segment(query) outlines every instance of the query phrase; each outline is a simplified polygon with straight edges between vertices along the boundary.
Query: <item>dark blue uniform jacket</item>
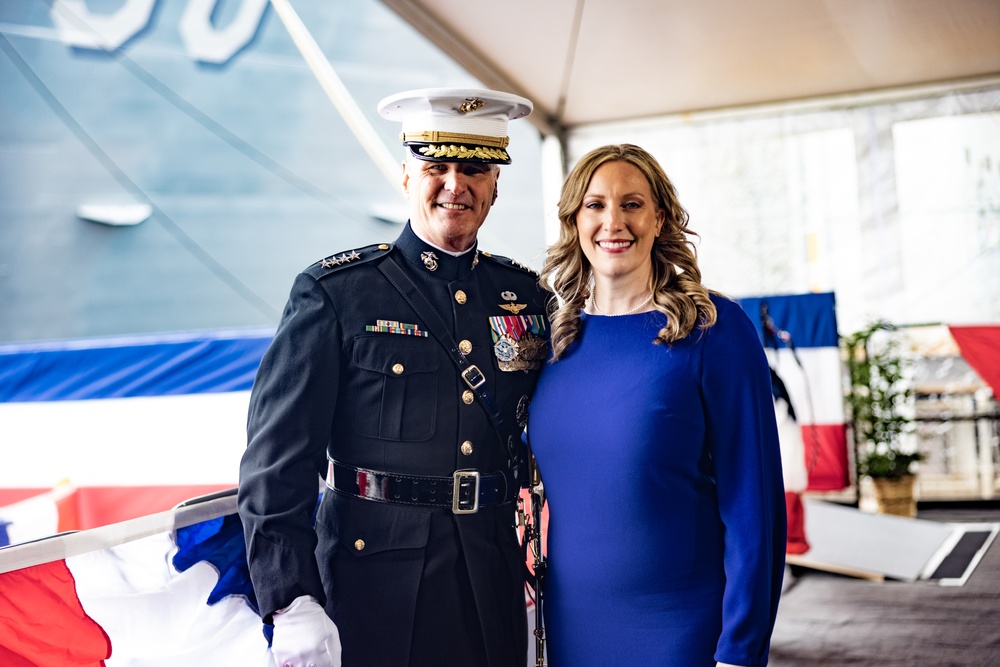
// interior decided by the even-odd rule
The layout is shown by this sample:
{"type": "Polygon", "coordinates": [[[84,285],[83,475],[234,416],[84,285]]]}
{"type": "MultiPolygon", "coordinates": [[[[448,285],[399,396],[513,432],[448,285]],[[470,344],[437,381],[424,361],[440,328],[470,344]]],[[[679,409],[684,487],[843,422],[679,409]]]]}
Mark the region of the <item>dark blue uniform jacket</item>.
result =
{"type": "Polygon", "coordinates": [[[405,665],[424,611],[418,600],[436,596],[428,571],[437,556],[464,567],[474,600],[453,600],[451,590],[439,591],[440,608],[475,609],[491,665],[524,665],[526,647],[522,557],[515,538],[513,504],[482,509],[474,514],[454,515],[451,510],[369,500],[327,490],[313,524],[312,517],[329,458],[358,467],[405,474],[449,477],[457,469],[475,469],[484,473],[510,470],[505,440],[516,433],[546,354],[545,293],[538,288],[536,274],[514,262],[476,250],[456,258],[424,244],[407,226],[395,244],[380,244],[334,255],[306,269],[296,279],[272,345],[263,358],[252,392],[248,422],[248,445],[240,469],[239,512],[244,524],[251,575],[264,620],[302,594],[316,597],[338,625],[344,647],[344,664],[405,665]],[[448,354],[377,267],[393,256],[441,314],[470,361],[482,371],[511,432],[499,436],[479,400],[475,399],[448,354]]]}

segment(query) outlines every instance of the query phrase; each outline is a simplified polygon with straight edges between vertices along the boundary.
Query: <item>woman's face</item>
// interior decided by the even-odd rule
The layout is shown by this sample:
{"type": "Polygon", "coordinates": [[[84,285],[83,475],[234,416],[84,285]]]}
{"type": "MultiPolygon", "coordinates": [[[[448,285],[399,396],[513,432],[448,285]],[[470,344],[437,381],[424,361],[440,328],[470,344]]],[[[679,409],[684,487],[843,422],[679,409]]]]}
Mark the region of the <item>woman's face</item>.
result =
{"type": "Polygon", "coordinates": [[[576,216],[576,222],[581,248],[591,265],[596,278],[648,280],[651,270],[651,249],[664,219],[664,213],[657,206],[648,181],[640,170],[629,162],[613,161],[601,165],[594,173],[586,190],[581,207],[576,216]]]}

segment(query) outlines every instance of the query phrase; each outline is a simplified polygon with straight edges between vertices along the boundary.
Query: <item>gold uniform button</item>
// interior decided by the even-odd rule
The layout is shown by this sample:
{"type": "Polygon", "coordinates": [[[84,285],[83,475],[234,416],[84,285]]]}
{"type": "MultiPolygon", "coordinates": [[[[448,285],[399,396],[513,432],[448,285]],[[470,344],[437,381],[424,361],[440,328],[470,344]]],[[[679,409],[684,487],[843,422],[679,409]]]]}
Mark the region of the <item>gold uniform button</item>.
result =
{"type": "Polygon", "coordinates": [[[462,290],[456,290],[454,297],[458,304],[463,305],[467,302],[467,297],[466,293],[462,290]]]}
{"type": "Polygon", "coordinates": [[[379,249],[384,251],[389,249],[389,246],[386,244],[380,244],[378,247],[379,249]]]}
{"type": "Polygon", "coordinates": [[[404,367],[401,363],[397,363],[392,366],[392,372],[397,375],[401,375],[404,371],[404,367]]]}
{"type": "Polygon", "coordinates": [[[460,449],[462,454],[467,456],[472,454],[473,450],[473,445],[470,441],[466,441],[462,443],[460,449]]]}
{"type": "Polygon", "coordinates": [[[468,340],[463,339],[458,345],[460,350],[463,354],[467,354],[471,353],[472,349],[472,343],[468,340]]]}
{"type": "Polygon", "coordinates": [[[491,257],[491,253],[487,251],[483,251],[482,254],[483,255],[486,257],[491,257]]]}
{"type": "Polygon", "coordinates": [[[465,390],[462,395],[462,399],[464,403],[468,405],[473,403],[475,399],[473,392],[470,390],[465,390]]]}
{"type": "Polygon", "coordinates": [[[365,548],[366,544],[364,540],[363,539],[359,539],[355,541],[354,546],[357,551],[361,551],[365,548]]]}

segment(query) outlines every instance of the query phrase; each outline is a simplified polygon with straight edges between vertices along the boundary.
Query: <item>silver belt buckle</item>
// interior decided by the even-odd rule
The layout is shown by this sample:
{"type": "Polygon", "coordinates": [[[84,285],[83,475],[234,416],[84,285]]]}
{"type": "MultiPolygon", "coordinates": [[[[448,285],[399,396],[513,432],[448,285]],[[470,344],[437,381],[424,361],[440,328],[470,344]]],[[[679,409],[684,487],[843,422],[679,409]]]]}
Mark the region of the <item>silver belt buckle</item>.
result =
{"type": "Polygon", "coordinates": [[[480,472],[477,470],[458,470],[453,473],[452,514],[468,514],[477,513],[479,506],[480,472]],[[472,492],[472,505],[470,509],[467,502],[464,507],[460,496],[460,490],[464,484],[469,484],[469,482],[464,480],[474,480],[472,492]]]}

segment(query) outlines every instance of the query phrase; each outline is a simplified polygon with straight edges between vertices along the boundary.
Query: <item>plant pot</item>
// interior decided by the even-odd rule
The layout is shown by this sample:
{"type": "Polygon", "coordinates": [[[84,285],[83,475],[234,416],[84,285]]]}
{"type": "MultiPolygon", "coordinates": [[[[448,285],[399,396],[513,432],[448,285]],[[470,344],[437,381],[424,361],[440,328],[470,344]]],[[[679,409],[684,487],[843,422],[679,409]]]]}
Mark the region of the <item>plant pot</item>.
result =
{"type": "Polygon", "coordinates": [[[875,496],[879,513],[910,517],[916,517],[916,501],[914,494],[915,475],[910,474],[897,478],[872,478],[875,491],[875,496]]]}

